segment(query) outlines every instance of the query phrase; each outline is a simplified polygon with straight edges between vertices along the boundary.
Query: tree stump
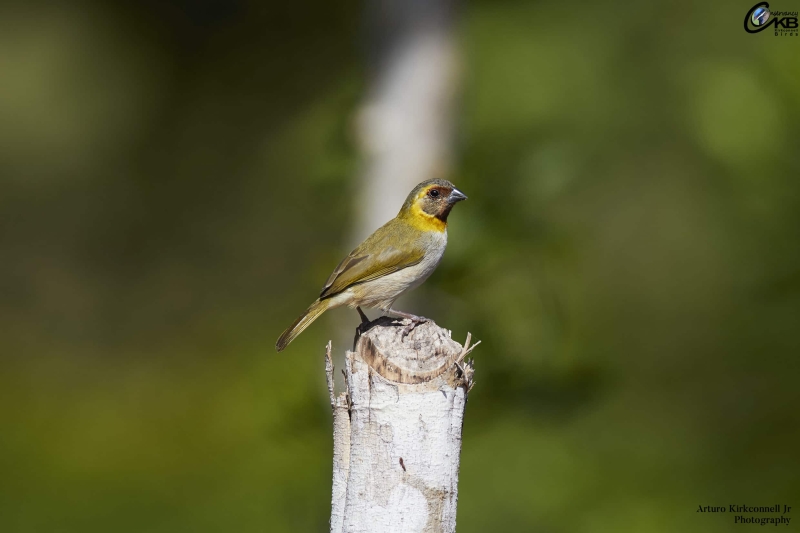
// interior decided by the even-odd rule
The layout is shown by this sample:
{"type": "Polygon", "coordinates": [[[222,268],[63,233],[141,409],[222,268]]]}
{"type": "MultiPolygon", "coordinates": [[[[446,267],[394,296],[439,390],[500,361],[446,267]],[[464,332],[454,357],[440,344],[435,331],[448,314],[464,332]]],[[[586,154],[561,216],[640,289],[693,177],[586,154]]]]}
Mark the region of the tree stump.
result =
{"type": "Polygon", "coordinates": [[[364,333],[357,335],[354,350],[347,352],[345,374],[347,392],[336,396],[333,389],[333,366],[330,355],[331,343],[327,348],[326,370],[334,422],[334,446],[331,533],[451,533],[455,531],[458,477],[463,417],[468,393],[473,383],[473,362],[463,360],[477,344],[470,347],[470,334],[463,347],[451,338],[450,333],[431,322],[423,323],[404,336],[408,322],[382,317],[360,328],[364,333]]]}

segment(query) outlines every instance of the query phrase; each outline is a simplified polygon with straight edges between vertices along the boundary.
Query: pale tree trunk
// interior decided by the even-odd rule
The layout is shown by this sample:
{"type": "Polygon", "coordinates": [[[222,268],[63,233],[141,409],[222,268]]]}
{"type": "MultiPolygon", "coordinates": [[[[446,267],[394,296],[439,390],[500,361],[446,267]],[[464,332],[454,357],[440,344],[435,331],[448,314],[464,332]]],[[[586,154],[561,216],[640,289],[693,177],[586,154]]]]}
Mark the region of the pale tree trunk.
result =
{"type": "Polygon", "coordinates": [[[364,162],[359,184],[359,211],[353,241],[355,245],[395,215],[406,196],[419,182],[435,177],[447,177],[451,167],[454,124],[453,117],[458,85],[459,64],[455,34],[455,2],[451,0],[371,0],[367,5],[370,84],[366,98],[357,115],[357,131],[364,162]]]}
{"type": "Polygon", "coordinates": [[[473,363],[463,359],[477,344],[470,347],[470,335],[463,347],[450,337],[450,333],[431,322],[420,325],[404,337],[402,324],[386,316],[369,324],[367,331],[358,338],[354,352],[347,352],[345,370],[347,392],[336,396],[333,390],[333,366],[328,345],[326,367],[331,403],[334,415],[334,462],[331,525],[331,533],[451,533],[455,531],[457,489],[463,418],[468,393],[473,383],[473,363]]]}
{"type": "MultiPolygon", "coordinates": [[[[396,215],[409,192],[420,182],[435,177],[450,178],[454,150],[455,112],[459,91],[461,66],[456,31],[459,1],[454,0],[367,0],[366,5],[366,37],[368,85],[366,94],[356,113],[355,130],[362,161],[355,193],[356,216],[347,244],[347,253],[369,235],[396,215]]],[[[350,314],[335,315],[336,330],[344,332],[337,342],[343,344],[349,339],[350,314]]],[[[402,297],[398,306],[416,314],[424,314],[424,309],[415,309],[413,293],[402,297]]],[[[338,366],[344,365],[344,360],[340,351],[335,358],[338,366]]]]}
{"type": "MultiPolygon", "coordinates": [[[[335,397],[333,364],[329,343],[327,361],[328,384],[334,418],[334,464],[331,523],[331,533],[454,532],[462,420],[467,393],[472,381],[472,365],[462,363],[470,348],[451,340],[449,333],[431,323],[421,325],[402,340],[399,326],[382,317],[359,339],[354,352],[348,352],[343,363],[347,392],[335,397]]],[[[357,189],[358,212],[349,245],[354,246],[396,214],[407,194],[420,182],[433,177],[448,177],[453,159],[454,116],[460,69],[455,33],[456,0],[369,0],[367,17],[370,78],[368,92],[357,114],[356,129],[363,162],[357,189]]]]}

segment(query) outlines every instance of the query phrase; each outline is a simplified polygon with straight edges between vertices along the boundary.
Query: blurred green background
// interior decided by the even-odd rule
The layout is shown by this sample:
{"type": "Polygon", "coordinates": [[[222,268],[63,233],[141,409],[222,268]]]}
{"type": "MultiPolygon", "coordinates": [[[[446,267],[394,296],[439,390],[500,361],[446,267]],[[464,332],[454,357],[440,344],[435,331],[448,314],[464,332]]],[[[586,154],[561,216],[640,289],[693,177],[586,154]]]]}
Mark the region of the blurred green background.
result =
{"type": "MultiPolygon", "coordinates": [[[[0,532],[327,532],[331,478],[331,423],[323,370],[323,346],[355,313],[339,309],[320,320],[279,356],[273,349],[276,337],[308,304],[347,248],[357,197],[359,157],[352,135],[353,115],[366,90],[363,7],[361,3],[145,0],[133,4],[4,2],[0,17],[0,532]]],[[[462,6],[458,31],[465,65],[458,114],[458,161],[453,181],[471,197],[451,215],[450,245],[441,267],[417,293],[413,311],[435,318],[461,341],[469,330],[484,343],[475,351],[477,372],[464,427],[458,522],[461,533],[495,531],[655,533],[740,531],[731,514],[696,514],[698,505],[800,505],[800,340],[800,38],[745,34],[741,24],[751,2],[562,3],[473,0],[462,6]]]]}

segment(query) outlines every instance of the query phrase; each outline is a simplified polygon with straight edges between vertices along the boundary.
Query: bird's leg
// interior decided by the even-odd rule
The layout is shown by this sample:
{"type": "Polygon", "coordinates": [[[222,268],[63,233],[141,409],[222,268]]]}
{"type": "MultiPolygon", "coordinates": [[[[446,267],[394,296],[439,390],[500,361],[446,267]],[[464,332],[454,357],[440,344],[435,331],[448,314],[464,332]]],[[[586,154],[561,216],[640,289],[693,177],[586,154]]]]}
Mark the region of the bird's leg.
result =
{"type": "Polygon", "coordinates": [[[356,310],[357,310],[361,318],[361,323],[357,326],[355,335],[354,340],[354,345],[353,349],[355,352],[355,347],[359,337],[365,332],[367,331],[370,320],[359,306],[356,306],[356,310]]]}
{"type": "Polygon", "coordinates": [[[421,323],[419,324],[429,321],[427,318],[409,313],[404,312],[390,308],[386,310],[388,312],[402,318],[408,319],[414,322],[421,323]]]}
{"type": "Polygon", "coordinates": [[[404,329],[402,333],[401,338],[403,339],[420,324],[430,321],[427,318],[389,308],[387,312],[395,315],[402,318],[411,320],[411,324],[407,325],[404,329]]]}

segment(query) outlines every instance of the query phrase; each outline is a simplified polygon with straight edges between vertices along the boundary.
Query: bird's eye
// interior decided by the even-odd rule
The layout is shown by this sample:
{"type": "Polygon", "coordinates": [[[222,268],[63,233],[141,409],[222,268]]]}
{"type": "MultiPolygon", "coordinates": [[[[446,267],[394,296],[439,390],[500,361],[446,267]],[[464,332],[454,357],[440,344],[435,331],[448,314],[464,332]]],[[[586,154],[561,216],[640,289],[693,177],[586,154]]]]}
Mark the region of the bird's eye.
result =
{"type": "Polygon", "coordinates": [[[433,189],[429,191],[428,195],[433,198],[437,198],[439,195],[440,194],[438,190],[437,189],[433,189]]]}

